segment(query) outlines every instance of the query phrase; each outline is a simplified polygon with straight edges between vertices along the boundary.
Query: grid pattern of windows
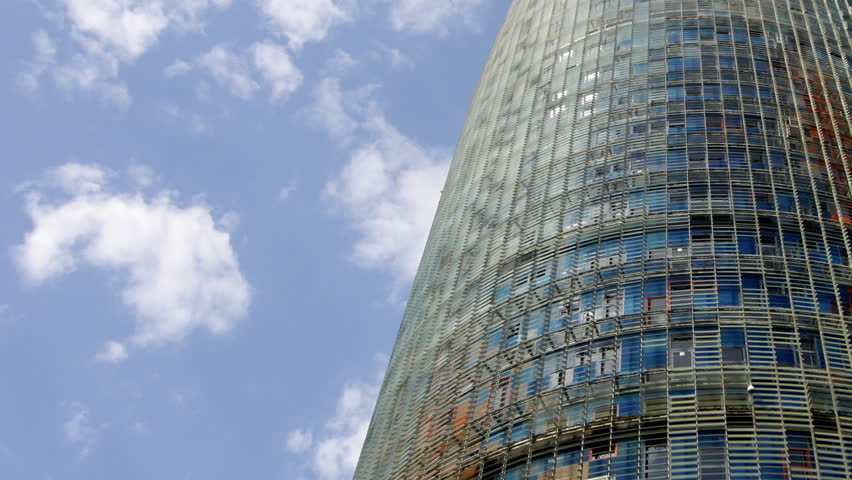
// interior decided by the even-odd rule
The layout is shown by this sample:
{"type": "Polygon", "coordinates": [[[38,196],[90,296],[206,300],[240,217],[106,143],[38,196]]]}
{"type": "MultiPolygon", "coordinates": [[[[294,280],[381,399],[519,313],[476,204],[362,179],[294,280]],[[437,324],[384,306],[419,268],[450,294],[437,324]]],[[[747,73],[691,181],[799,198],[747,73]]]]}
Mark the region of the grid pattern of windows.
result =
{"type": "Polygon", "coordinates": [[[852,0],[515,0],[485,69],[464,128],[355,476],[356,480],[574,480],[847,479],[852,468],[852,237],[852,34],[852,0]]]}

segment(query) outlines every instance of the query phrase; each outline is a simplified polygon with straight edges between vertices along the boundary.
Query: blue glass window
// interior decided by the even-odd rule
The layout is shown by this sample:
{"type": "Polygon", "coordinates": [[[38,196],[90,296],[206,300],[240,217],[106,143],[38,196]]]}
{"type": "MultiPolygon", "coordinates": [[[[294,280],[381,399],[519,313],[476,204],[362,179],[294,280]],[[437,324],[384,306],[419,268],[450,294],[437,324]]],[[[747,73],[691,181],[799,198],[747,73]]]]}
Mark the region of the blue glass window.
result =
{"type": "Polygon", "coordinates": [[[720,306],[736,306],[741,304],[740,297],[740,289],[735,286],[720,286],[718,289],[718,300],[720,306]]]}
{"type": "Polygon", "coordinates": [[[745,332],[743,327],[723,327],[721,330],[721,336],[722,358],[724,364],[743,364],[745,361],[745,332]]]}
{"type": "Polygon", "coordinates": [[[621,373],[631,373],[640,371],[641,361],[641,342],[638,336],[634,335],[623,339],[621,343],[621,373]]]}
{"type": "Polygon", "coordinates": [[[685,91],[684,87],[668,87],[668,101],[681,101],[685,99],[685,91]]]}
{"type": "Polygon", "coordinates": [[[737,236],[738,253],[742,255],[753,255],[757,253],[756,238],[752,235],[742,234],[737,236]]]}
{"type": "Polygon", "coordinates": [[[643,340],[644,366],[647,369],[664,367],[667,363],[667,335],[665,331],[653,331],[644,333],[643,340]]]}
{"type": "Polygon", "coordinates": [[[669,58],[667,61],[667,72],[679,72],[683,70],[684,66],[683,58],[676,57],[678,58],[669,58]]]}
{"type": "Polygon", "coordinates": [[[631,416],[640,414],[640,402],[638,394],[620,395],[617,400],[618,408],[618,416],[631,416]]]}

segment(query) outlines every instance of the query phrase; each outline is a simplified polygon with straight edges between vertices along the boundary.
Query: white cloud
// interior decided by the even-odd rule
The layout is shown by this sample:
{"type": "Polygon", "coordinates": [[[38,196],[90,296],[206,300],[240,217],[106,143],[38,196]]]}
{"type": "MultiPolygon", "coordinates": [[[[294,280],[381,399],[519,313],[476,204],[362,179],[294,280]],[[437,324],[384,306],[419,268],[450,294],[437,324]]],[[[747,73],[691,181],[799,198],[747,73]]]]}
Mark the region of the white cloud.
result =
{"type": "Polygon", "coordinates": [[[185,406],[190,396],[188,393],[180,391],[175,391],[171,393],[170,397],[173,404],[178,407],[181,408],[185,406]]]}
{"type": "Polygon", "coordinates": [[[271,42],[254,43],[251,49],[253,54],[255,66],[271,89],[270,101],[274,102],[284,100],[291,94],[296,91],[303,81],[302,73],[295,66],[284,48],[271,42]]]}
{"type": "Polygon", "coordinates": [[[298,187],[298,182],[296,179],[292,179],[278,191],[278,200],[282,202],[286,201],[290,196],[293,192],[295,192],[298,187]]]}
{"type": "MultiPolygon", "coordinates": [[[[204,14],[209,10],[224,10],[231,6],[233,0],[165,0],[164,5],[171,6],[170,15],[170,19],[175,28],[181,31],[203,31],[205,23],[204,14]]],[[[163,1],[161,0],[143,0],[149,2],[163,1]]]]}
{"type": "Polygon", "coordinates": [[[75,163],[68,163],[61,166],[49,170],[44,176],[45,182],[40,182],[44,187],[55,188],[69,195],[82,195],[101,191],[107,181],[108,176],[108,172],[96,165],[75,163]]]}
{"type": "Polygon", "coordinates": [[[122,108],[127,108],[133,102],[127,86],[123,81],[118,80],[120,62],[117,58],[101,50],[93,50],[86,54],[75,53],[70,61],[55,66],[52,70],[53,82],[63,89],[69,96],[78,91],[93,93],[106,105],[122,108]]]}
{"type": "Polygon", "coordinates": [[[478,9],[485,4],[484,0],[386,0],[391,3],[390,18],[392,27],[398,31],[408,31],[419,34],[426,33],[445,34],[452,23],[459,23],[469,25],[475,25],[475,15],[478,9]]]}
{"type": "Polygon", "coordinates": [[[85,458],[89,456],[101,432],[106,426],[92,426],[90,418],[90,413],[85,407],[78,403],[74,403],[70,405],[70,417],[62,424],[62,429],[66,442],[81,448],[79,454],[81,458],[85,458]]]}
{"type": "Polygon", "coordinates": [[[25,91],[32,93],[38,89],[40,78],[44,72],[50,68],[55,62],[56,52],[56,48],[52,39],[44,30],[38,30],[32,33],[32,40],[35,52],[33,60],[29,64],[27,69],[18,73],[17,80],[18,87],[25,91]]]}
{"type": "Polygon", "coordinates": [[[351,144],[349,160],[339,175],[326,185],[326,194],[345,215],[361,236],[352,251],[352,259],[364,268],[388,270],[394,276],[396,290],[403,287],[415,274],[428,236],[449,166],[451,155],[449,149],[424,147],[402,134],[392,125],[388,123],[377,106],[362,94],[362,103],[348,106],[343,99],[360,97],[341,92],[337,79],[325,79],[315,93],[315,104],[312,111],[314,121],[325,127],[332,136],[343,138],[345,144],[351,140],[353,131],[359,132],[358,141],[351,144]]]}
{"type": "Polygon", "coordinates": [[[252,77],[252,72],[242,56],[235,53],[229,48],[223,45],[217,45],[198,59],[199,65],[206,69],[219,84],[233,95],[246,100],[251,99],[260,86],[252,77]]]}
{"type": "Polygon", "coordinates": [[[291,453],[304,456],[305,452],[309,451],[308,457],[305,461],[307,467],[321,480],[343,480],[352,478],[369,426],[375,404],[380,390],[387,357],[381,357],[383,366],[371,382],[349,382],[344,388],[338,400],[335,414],[327,420],[320,434],[316,436],[305,430],[296,429],[289,433],[285,446],[291,453]]]}
{"type": "Polygon", "coordinates": [[[349,162],[337,179],[327,185],[327,193],[342,206],[355,226],[361,232],[361,238],[354,248],[354,259],[359,265],[374,269],[389,269],[400,284],[412,279],[419,264],[449,167],[450,156],[448,151],[424,148],[401,134],[381,116],[374,116],[364,126],[375,135],[373,141],[360,146],[351,153],[349,162]]]}
{"type": "Polygon", "coordinates": [[[192,69],[192,65],[185,61],[179,59],[167,67],[163,70],[163,74],[165,78],[170,79],[181,76],[187,73],[192,69]]]}
{"type": "Polygon", "coordinates": [[[135,421],[131,427],[131,431],[136,434],[141,435],[149,434],[151,431],[150,427],[146,423],[142,421],[135,421]]]}
{"type": "Polygon", "coordinates": [[[238,228],[241,221],[241,217],[237,212],[233,211],[228,211],[221,216],[216,224],[221,227],[224,231],[229,232],[234,232],[238,228]]]}
{"type": "Polygon", "coordinates": [[[359,64],[358,62],[353,56],[343,49],[338,48],[331,57],[327,60],[323,70],[326,76],[327,75],[339,76],[347,72],[359,64]]]}
{"type": "Polygon", "coordinates": [[[199,113],[187,110],[175,104],[167,104],[162,106],[162,110],[170,119],[187,125],[191,132],[197,135],[211,135],[214,131],[199,113]]]}
{"type": "Polygon", "coordinates": [[[21,314],[14,312],[11,306],[7,304],[0,304],[0,326],[5,326],[18,321],[23,317],[21,314]]]}
{"type": "Polygon", "coordinates": [[[345,104],[345,98],[352,98],[351,94],[344,96],[338,78],[324,78],[313,91],[313,104],[308,113],[309,119],[313,124],[322,128],[334,139],[344,144],[351,143],[353,135],[359,124],[347,110],[359,109],[359,105],[345,104]]]}
{"type": "Polygon", "coordinates": [[[262,85],[254,77],[258,77],[268,86],[270,102],[277,102],[285,100],[302,85],[303,77],[301,71],[294,65],[285,49],[281,46],[271,42],[259,42],[250,46],[245,53],[237,53],[229,47],[220,44],[198,58],[196,63],[210,74],[217,83],[233,95],[244,100],[251,100],[262,85]]]}
{"type": "Polygon", "coordinates": [[[158,179],[157,175],[150,166],[134,162],[133,161],[127,170],[130,177],[138,187],[151,187],[158,179]]]}
{"type": "MultiPolygon", "coordinates": [[[[247,314],[250,301],[250,288],[241,273],[236,255],[230,244],[230,234],[217,228],[209,207],[199,202],[188,205],[177,203],[174,193],[163,192],[150,199],[139,193],[112,192],[101,174],[72,177],[84,178],[64,189],[70,196],[57,200],[49,200],[52,191],[39,182],[31,183],[27,193],[27,211],[35,226],[25,235],[24,242],[12,249],[14,260],[24,278],[34,286],[72,272],[82,264],[118,273],[124,281],[121,287],[121,299],[135,317],[135,331],[122,345],[134,348],[143,348],[181,341],[196,330],[206,330],[214,334],[228,332],[247,314]],[[90,179],[102,178],[99,183],[90,179]]],[[[69,164],[50,171],[45,177],[67,177],[62,172],[86,171],[86,166],[69,164]]]]}
{"type": "Polygon", "coordinates": [[[383,44],[379,43],[376,48],[371,54],[377,61],[383,62],[385,61],[389,63],[393,69],[398,70],[409,69],[413,69],[415,65],[414,62],[399,49],[389,47],[383,44]]]}
{"type": "Polygon", "coordinates": [[[285,445],[288,451],[296,454],[305,452],[313,445],[313,437],[311,431],[295,430],[290,432],[285,445]]]}
{"type": "Polygon", "coordinates": [[[209,83],[202,80],[197,83],[195,87],[195,91],[196,97],[199,102],[203,103],[208,104],[212,102],[212,89],[209,83]]]}
{"type": "Polygon", "coordinates": [[[126,84],[118,78],[121,64],[131,64],[157,44],[162,34],[171,28],[183,31],[200,30],[204,14],[211,9],[221,9],[230,5],[230,0],[55,0],[54,6],[46,11],[46,15],[68,36],[61,44],[67,53],[67,59],[57,62],[57,51],[51,39],[42,31],[35,32],[36,54],[28,69],[18,75],[18,84],[26,90],[36,90],[39,76],[49,71],[57,85],[69,94],[80,91],[95,94],[106,103],[126,108],[132,101],[126,84]]]}
{"type": "Polygon", "coordinates": [[[124,344],[113,341],[108,341],[100,352],[96,354],[95,359],[100,362],[107,363],[120,363],[128,358],[128,353],[124,344]]]}
{"type": "Polygon", "coordinates": [[[82,35],[88,45],[90,40],[102,48],[111,52],[124,61],[133,61],[156,43],[160,34],[170,23],[169,15],[161,1],[111,0],[63,0],[68,18],[73,25],[77,35],[82,35]]]}
{"type": "Polygon", "coordinates": [[[351,21],[354,14],[355,6],[355,0],[257,0],[257,5],[269,24],[271,29],[277,34],[288,39],[289,46],[295,50],[300,49],[305,43],[324,39],[333,25],[351,21]]]}

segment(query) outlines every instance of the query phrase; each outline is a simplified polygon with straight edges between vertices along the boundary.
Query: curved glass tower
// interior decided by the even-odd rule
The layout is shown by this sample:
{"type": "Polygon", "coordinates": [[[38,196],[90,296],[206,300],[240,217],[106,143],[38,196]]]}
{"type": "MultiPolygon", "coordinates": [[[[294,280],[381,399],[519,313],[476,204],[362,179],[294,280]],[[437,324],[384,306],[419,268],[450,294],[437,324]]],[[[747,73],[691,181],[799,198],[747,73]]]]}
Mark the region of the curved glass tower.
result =
{"type": "Polygon", "coordinates": [[[515,0],[485,69],[464,128],[356,474],[357,480],[442,479],[580,480],[849,479],[852,462],[852,273],[850,269],[852,96],[849,0],[515,0]]]}

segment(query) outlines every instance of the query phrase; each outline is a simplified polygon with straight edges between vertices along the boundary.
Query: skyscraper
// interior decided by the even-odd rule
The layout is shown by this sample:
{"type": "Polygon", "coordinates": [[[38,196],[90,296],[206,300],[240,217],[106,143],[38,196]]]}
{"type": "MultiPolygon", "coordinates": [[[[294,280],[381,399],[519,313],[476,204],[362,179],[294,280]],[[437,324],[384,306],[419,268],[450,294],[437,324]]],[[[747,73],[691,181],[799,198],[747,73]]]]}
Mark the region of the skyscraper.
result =
{"type": "Polygon", "coordinates": [[[486,66],[467,119],[405,316],[355,478],[359,480],[490,479],[532,480],[745,479],[852,479],[852,273],[850,269],[852,98],[851,8],[849,0],[515,0],[486,66]]]}

